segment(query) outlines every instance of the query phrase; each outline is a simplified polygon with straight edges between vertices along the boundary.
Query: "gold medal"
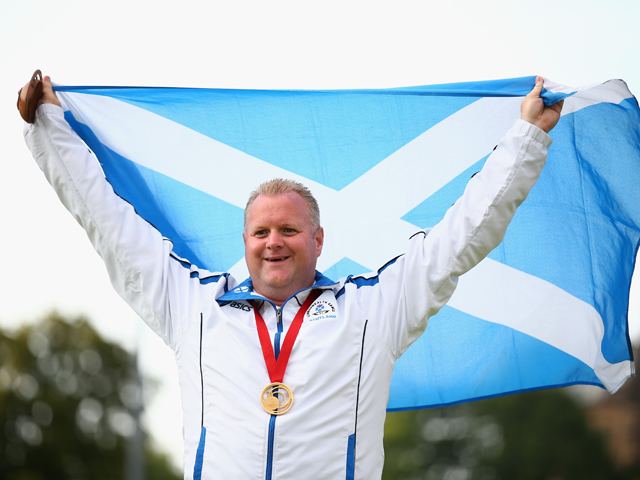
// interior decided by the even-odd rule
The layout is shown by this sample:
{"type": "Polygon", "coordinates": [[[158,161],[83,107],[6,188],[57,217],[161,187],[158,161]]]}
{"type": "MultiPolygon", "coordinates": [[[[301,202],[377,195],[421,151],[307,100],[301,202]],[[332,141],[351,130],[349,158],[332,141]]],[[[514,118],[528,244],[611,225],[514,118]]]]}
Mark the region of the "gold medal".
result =
{"type": "Polygon", "coordinates": [[[260,397],[261,405],[266,412],[272,415],[281,415],[289,411],[293,403],[293,392],[288,386],[280,382],[275,382],[266,386],[263,390],[260,397]]]}
{"type": "Polygon", "coordinates": [[[282,383],[295,340],[302,325],[304,314],[321,293],[321,290],[313,290],[308,296],[296,314],[287,332],[278,356],[274,355],[274,350],[266,324],[258,308],[254,308],[254,313],[257,331],[266,367],[271,383],[264,388],[260,396],[260,402],[264,410],[271,415],[281,415],[289,411],[292,406],[294,397],[291,388],[282,383]]]}

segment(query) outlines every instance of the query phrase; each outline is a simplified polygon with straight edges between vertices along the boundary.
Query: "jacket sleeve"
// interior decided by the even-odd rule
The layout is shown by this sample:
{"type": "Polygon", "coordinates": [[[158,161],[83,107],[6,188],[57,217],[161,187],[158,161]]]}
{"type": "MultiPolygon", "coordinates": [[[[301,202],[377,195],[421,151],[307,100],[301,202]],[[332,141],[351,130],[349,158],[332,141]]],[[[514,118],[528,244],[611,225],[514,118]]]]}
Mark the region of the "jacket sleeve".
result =
{"type": "Polygon", "coordinates": [[[374,303],[386,313],[384,323],[381,328],[386,331],[385,337],[389,339],[391,352],[397,358],[424,332],[429,318],[437,313],[446,303],[453,294],[459,277],[478,263],[502,241],[507,227],[517,208],[524,200],[538,178],[545,163],[551,139],[544,131],[523,120],[518,120],[502,139],[487,160],[482,170],[470,180],[463,194],[433,229],[414,235],[409,242],[408,252],[379,273],[378,297],[374,303]]]}
{"type": "Polygon", "coordinates": [[[107,181],[96,157],[65,121],[63,109],[51,104],[42,104],[37,110],[35,124],[25,126],[25,139],[36,161],[62,202],[84,229],[95,248],[105,262],[111,282],[116,290],[157,334],[175,349],[183,326],[179,323],[198,314],[199,298],[203,293],[196,278],[191,278],[191,273],[195,268],[177,258],[172,252],[172,244],[136,213],[131,205],[116,195],[111,186],[107,181]]]}

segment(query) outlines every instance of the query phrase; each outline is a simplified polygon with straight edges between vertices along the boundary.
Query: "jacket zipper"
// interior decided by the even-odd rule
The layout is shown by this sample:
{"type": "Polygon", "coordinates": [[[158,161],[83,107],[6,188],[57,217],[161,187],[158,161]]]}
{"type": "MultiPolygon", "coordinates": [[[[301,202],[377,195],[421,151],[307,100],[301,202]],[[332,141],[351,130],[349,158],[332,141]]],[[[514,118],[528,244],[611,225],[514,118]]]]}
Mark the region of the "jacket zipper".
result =
{"type": "MultiPolygon", "coordinates": [[[[271,415],[269,423],[267,451],[267,460],[266,465],[265,480],[272,480],[273,455],[275,431],[276,415],[271,415]]],[[[280,307],[270,302],[274,307],[276,312],[277,330],[274,339],[274,354],[277,361],[280,350],[280,337],[283,331],[282,318],[282,310],[285,304],[291,299],[306,289],[301,289],[286,299],[280,307]]],[[[311,291],[314,287],[313,286],[307,290],[311,291]]]]}
{"type": "MultiPolygon", "coordinates": [[[[271,415],[269,422],[267,450],[267,460],[266,465],[265,480],[272,480],[273,454],[275,431],[276,415],[271,415]]],[[[280,337],[283,331],[282,318],[282,307],[276,306],[277,331],[274,337],[274,354],[277,361],[280,350],[280,337]]]]}

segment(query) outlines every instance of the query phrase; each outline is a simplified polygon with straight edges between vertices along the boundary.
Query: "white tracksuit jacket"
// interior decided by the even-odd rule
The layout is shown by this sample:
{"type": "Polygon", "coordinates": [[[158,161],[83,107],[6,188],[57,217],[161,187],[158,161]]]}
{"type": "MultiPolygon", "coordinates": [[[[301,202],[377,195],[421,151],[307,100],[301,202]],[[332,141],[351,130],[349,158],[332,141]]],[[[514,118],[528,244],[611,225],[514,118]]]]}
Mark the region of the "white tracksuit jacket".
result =
{"type": "Polygon", "coordinates": [[[26,143],[65,206],[81,224],[104,261],[115,289],[174,351],[178,367],[183,410],[185,478],[230,479],[380,479],[383,465],[383,428],[394,362],[425,329],[429,319],[451,298],[459,276],[472,267],[500,242],[510,219],[535,182],[545,162],[550,137],[536,127],[519,119],[441,222],[428,232],[420,232],[409,239],[406,254],[395,258],[373,273],[344,279],[335,283],[318,273],[314,287],[324,290],[307,312],[286,371],[285,381],[296,393],[293,408],[283,416],[271,417],[260,408],[259,394],[269,381],[256,331],[253,307],[258,304],[277,349],[308,290],[299,292],[279,307],[253,293],[250,280],[239,284],[228,274],[204,271],[172,253],[172,243],[134,212],[133,208],[114,193],[92,152],[67,125],[61,108],[50,104],[38,108],[36,124],[25,128],[26,143]]]}

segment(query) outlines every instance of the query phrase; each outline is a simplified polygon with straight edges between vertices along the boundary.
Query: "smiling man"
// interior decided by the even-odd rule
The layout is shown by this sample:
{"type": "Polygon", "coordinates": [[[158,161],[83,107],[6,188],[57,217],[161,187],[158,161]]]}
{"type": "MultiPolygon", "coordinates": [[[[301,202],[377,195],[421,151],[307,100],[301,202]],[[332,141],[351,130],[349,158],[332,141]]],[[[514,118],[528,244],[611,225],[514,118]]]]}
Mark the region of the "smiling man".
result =
{"type": "MultiPolygon", "coordinates": [[[[228,273],[204,271],[172,251],[173,244],[113,192],[92,152],[69,127],[47,77],[34,124],[26,126],[25,137],[34,157],[64,204],[84,228],[104,261],[115,289],[175,352],[182,397],[185,446],[185,478],[266,479],[373,479],[381,477],[384,457],[382,435],[394,361],[424,332],[429,318],[447,302],[455,289],[458,277],[478,263],[499,243],[518,205],[524,200],[543,168],[550,139],[547,133],[558,121],[561,104],[545,107],[541,99],[542,79],[522,102],[521,116],[490,156],[481,172],[470,180],[463,195],[432,230],[418,232],[408,240],[406,253],[389,261],[375,273],[333,281],[314,270],[324,242],[317,203],[305,186],[279,178],[261,185],[247,203],[243,238],[250,277],[239,284],[228,273]]],[[[22,105],[29,105],[27,87],[22,92],[22,105]]]]}
{"type": "Polygon", "coordinates": [[[316,201],[307,188],[298,183],[281,179],[275,179],[260,186],[250,198],[245,209],[245,226],[243,236],[245,248],[245,258],[255,291],[281,305],[293,293],[304,289],[313,283],[317,259],[322,251],[324,233],[319,221],[319,209],[316,201]]]}

